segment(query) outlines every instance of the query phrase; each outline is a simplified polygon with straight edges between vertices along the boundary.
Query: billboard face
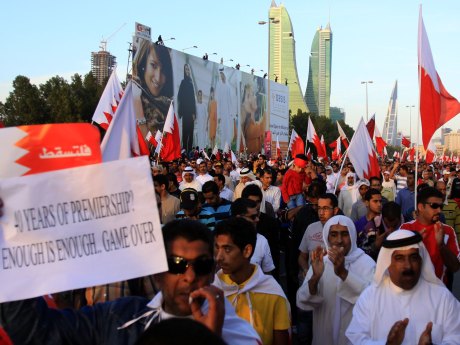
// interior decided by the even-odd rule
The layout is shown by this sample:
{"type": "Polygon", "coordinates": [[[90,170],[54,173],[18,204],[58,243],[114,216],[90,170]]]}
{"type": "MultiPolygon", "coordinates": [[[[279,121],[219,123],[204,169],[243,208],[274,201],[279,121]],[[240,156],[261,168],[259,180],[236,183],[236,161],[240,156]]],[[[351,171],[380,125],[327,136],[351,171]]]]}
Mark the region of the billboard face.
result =
{"type": "Polygon", "coordinates": [[[133,46],[133,79],[136,85],[135,108],[138,121],[144,136],[149,131],[154,135],[157,130],[162,131],[170,102],[173,101],[176,115],[179,122],[182,147],[188,151],[197,146],[201,148],[224,148],[226,144],[234,150],[245,150],[249,153],[262,151],[264,143],[265,131],[269,130],[279,137],[280,142],[288,141],[288,87],[277,83],[270,82],[270,93],[274,98],[268,105],[268,85],[267,80],[245,72],[159,45],[156,45],[150,41],[136,37],[133,46]],[[270,105],[270,115],[268,110],[270,105]]]}

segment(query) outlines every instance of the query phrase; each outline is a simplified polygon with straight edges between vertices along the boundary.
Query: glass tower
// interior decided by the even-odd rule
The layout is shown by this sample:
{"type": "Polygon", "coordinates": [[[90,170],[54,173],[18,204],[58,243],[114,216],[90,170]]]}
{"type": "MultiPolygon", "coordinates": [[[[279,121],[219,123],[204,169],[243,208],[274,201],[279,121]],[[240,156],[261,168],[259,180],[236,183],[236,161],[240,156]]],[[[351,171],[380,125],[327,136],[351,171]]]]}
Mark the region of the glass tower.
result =
{"type": "Polygon", "coordinates": [[[398,145],[398,141],[397,132],[397,113],[398,109],[397,108],[397,80],[395,83],[390,99],[387,113],[383,129],[383,138],[388,145],[394,145],[392,146],[398,145]]]}
{"type": "Polygon", "coordinates": [[[331,71],[332,49],[332,32],[329,23],[325,29],[320,28],[317,30],[312,43],[311,49],[308,81],[305,96],[305,100],[311,113],[314,113],[319,116],[324,116],[330,119],[330,105],[331,83],[331,71]]]}
{"type": "Polygon", "coordinates": [[[288,86],[289,92],[289,107],[291,114],[295,115],[299,110],[302,112],[308,112],[307,106],[303,98],[301,88],[298,77],[296,65],[295,45],[294,32],[289,15],[285,7],[281,3],[278,7],[273,0],[269,12],[269,78],[280,83],[284,83],[288,86]]]}

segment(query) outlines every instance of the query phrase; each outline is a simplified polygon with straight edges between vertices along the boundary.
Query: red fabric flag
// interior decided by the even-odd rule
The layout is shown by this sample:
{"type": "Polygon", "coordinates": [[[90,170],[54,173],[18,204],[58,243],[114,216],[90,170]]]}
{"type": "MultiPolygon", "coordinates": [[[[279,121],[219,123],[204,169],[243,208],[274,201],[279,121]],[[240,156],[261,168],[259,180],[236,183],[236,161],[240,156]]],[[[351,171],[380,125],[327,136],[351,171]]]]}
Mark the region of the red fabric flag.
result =
{"type": "Polygon", "coordinates": [[[426,153],[425,160],[427,164],[431,164],[436,158],[436,148],[432,141],[431,140],[426,151],[426,153]]]}
{"type": "Polygon", "coordinates": [[[332,153],[332,160],[336,161],[340,159],[342,155],[341,152],[341,140],[340,136],[339,136],[334,143],[335,143],[335,148],[333,152],[332,153]]]}
{"type": "Polygon", "coordinates": [[[375,114],[373,114],[373,116],[369,120],[366,125],[366,127],[369,133],[370,138],[373,139],[374,135],[375,123],[375,114]]]}
{"type": "Polygon", "coordinates": [[[110,124],[101,144],[102,155],[103,161],[110,161],[129,158],[136,156],[149,154],[146,144],[143,137],[140,133],[139,127],[136,124],[136,118],[133,103],[132,82],[129,82],[126,88],[125,93],[117,109],[117,111],[113,119],[110,124]]]}
{"type": "Polygon", "coordinates": [[[283,157],[282,156],[281,150],[278,137],[277,135],[276,144],[276,156],[279,158],[283,157]]]}
{"type": "Polygon", "coordinates": [[[325,142],[324,137],[322,134],[321,139],[322,158],[327,159],[327,154],[325,142]]]}
{"type": "Polygon", "coordinates": [[[114,69],[106,85],[92,118],[92,121],[99,124],[103,129],[107,130],[110,123],[115,113],[123,94],[123,90],[120,82],[118,78],[116,73],[116,69],[114,69]]]}
{"type": "Polygon", "coordinates": [[[387,145],[387,144],[383,138],[382,137],[380,132],[377,127],[378,126],[375,126],[374,135],[375,137],[376,149],[380,156],[383,157],[384,155],[384,150],[387,145]]]}
{"type": "Polygon", "coordinates": [[[377,157],[377,153],[375,152],[373,144],[363,120],[362,118],[349,146],[348,151],[348,156],[355,169],[355,171],[359,178],[364,178],[368,179],[373,176],[380,176],[380,169],[377,157]]]}
{"type": "Polygon", "coordinates": [[[348,149],[349,143],[348,139],[339,122],[337,121],[336,121],[339,134],[341,138],[342,142],[344,145],[345,149],[348,149]]]}
{"type": "Polygon", "coordinates": [[[172,161],[181,157],[180,135],[178,122],[174,110],[173,103],[171,102],[165,122],[163,130],[162,147],[160,153],[160,159],[163,161],[168,162],[172,161]]]}
{"type": "Polygon", "coordinates": [[[401,144],[407,148],[409,148],[411,144],[411,141],[404,136],[402,136],[401,144]]]}
{"type": "Polygon", "coordinates": [[[418,45],[419,43],[418,52],[419,75],[420,93],[420,112],[422,127],[422,136],[424,148],[427,149],[429,143],[436,130],[455,116],[460,112],[460,104],[457,99],[451,96],[444,87],[435,67],[427,34],[424,26],[421,7],[420,8],[419,18],[418,45]]]}
{"type": "Polygon", "coordinates": [[[323,148],[323,146],[320,139],[317,134],[313,124],[310,116],[308,120],[307,137],[307,141],[313,143],[316,149],[317,153],[317,157],[327,158],[326,157],[326,153],[323,148]]]}
{"type": "Polygon", "coordinates": [[[294,158],[298,154],[304,154],[305,150],[305,145],[301,137],[297,134],[295,130],[293,129],[291,133],[291,135],[289,145],[289,150],[291,153],[291,157],[294,158]]]}

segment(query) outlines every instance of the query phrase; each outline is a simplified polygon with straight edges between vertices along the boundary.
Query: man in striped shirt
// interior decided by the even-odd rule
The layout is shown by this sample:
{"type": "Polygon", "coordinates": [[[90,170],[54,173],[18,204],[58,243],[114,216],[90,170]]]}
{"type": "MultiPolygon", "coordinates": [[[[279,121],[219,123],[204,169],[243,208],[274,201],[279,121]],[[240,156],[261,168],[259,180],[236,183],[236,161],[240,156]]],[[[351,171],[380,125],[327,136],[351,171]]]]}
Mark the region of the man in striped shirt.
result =
{"type": "Polygon", "coordinates": [[[208,211],[203,209],[199,197],[198,192],[192,188],[183,190],[180,196],[180,205],[181,209],[176,215],[176,219],[190,219],[197,220],[203,224],[206,225],[209,230],[214,230],[215,224],[215,219],[212,213],[208,211]]]}

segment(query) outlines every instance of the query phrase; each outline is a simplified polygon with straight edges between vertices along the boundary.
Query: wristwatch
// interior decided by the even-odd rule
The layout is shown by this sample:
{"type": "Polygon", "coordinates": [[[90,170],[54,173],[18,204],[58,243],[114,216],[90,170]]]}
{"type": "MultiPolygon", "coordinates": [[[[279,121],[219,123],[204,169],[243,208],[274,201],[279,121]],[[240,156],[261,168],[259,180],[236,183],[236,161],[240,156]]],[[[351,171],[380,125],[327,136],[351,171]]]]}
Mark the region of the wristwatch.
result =
{"type": "Polygon", "coordinates": [[[136,119],[136,121],[138,125],[142,125],[146,124],[147,121],[145,117],[138,119],[136,119]]]}

